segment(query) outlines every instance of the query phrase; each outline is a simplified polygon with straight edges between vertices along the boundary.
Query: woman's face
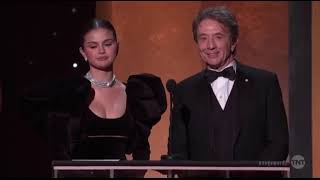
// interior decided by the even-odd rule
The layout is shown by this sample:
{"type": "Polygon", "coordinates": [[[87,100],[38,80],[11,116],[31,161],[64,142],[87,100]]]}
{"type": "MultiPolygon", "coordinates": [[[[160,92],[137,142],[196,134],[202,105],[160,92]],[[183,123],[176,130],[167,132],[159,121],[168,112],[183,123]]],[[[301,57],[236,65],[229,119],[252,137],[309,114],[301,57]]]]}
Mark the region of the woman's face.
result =
{"type": "Polygon", "coordinates": [[[83,45],[84,46],[80,47],[80,52],[84,58],[88,61],[90,68],[93,68],[101,70],[108,70],[111,68],[114,61],[117,55],[118,49],[118,43],[114,37],[112,31],[109,30],[104,28],[98,28],[92,30],[88,32],[84,35],[84,40],[83,45]]]}

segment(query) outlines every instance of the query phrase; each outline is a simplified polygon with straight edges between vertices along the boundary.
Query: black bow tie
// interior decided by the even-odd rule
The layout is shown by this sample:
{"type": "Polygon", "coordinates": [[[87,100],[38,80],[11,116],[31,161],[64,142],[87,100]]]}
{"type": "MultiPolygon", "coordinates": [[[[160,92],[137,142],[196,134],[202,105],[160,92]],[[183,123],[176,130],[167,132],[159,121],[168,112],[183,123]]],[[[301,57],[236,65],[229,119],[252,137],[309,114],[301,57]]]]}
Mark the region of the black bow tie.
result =
{"type": "Polygon", "coordinates": [[[229,67],[220,72],[215,71],[207,69],[206,71],[206,75],[207,79],[209,82],[210,83],[211,83],[217,79],[217,78],[221,76],[227,78],[231,80],[234,80],[236,76],[235,72],[232,66],[230,67],[229,67]]]}

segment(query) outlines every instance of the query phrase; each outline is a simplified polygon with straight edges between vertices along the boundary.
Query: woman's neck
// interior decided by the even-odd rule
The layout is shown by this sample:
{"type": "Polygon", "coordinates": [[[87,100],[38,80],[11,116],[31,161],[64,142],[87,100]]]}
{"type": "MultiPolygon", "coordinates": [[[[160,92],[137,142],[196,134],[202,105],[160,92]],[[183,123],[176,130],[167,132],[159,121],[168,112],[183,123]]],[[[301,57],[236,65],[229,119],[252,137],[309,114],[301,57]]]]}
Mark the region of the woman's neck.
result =
{"type": "Polygon", "coordinates": [[[98,81],[111,81],[113,77],[114,74],[112,70],[108,71],[104,71],[92,69],[90,69],[89,72],[94,79],[98,81]]]}

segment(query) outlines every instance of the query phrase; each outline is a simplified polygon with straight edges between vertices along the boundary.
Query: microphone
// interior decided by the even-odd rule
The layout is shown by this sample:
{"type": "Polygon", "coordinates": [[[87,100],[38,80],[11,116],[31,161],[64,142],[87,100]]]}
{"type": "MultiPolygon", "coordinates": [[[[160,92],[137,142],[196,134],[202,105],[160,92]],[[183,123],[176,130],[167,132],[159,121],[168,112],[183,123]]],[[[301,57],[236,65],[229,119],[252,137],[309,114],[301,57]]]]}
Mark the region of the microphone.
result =
{"type": "Polygon", "coordinates": [[[171,94],[173,94],[174,89],[175,91],[176,81],[172,79],[169,79],[166,84],[167,91],[171,94]]]}
{"type": "Polygon", "coordinates": [[[171,118],[171,113],[173,105],[173,99],[174,93],[176,86],[176,81],[172,79],[169,79],[166,83],[166,88],[167,90],[170,94],[170,116],[171,118]]]}

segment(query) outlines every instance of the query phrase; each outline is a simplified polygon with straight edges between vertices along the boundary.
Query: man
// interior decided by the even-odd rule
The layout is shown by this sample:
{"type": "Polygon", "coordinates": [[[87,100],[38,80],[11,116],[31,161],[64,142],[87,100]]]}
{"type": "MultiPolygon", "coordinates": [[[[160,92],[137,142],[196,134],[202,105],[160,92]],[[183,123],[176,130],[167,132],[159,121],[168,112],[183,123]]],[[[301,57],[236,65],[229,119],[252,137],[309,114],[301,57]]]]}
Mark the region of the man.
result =
{"type": "Polygon", "coordinates": [[[202,161],[277,161],[286,160],[288,153],[288,133],[287,120],[283,103],[281,91],[276,74],[244,65],[235,59],[235,55],[239,32],[237,20],[230,11],[222,7],[203,9],[193,21],[193,35],[199,49],[200,57],[206,65],[205,69],[177,84],[174,94],[174,104],[169,137],[169,154],[175,159],[202,161]]]}

